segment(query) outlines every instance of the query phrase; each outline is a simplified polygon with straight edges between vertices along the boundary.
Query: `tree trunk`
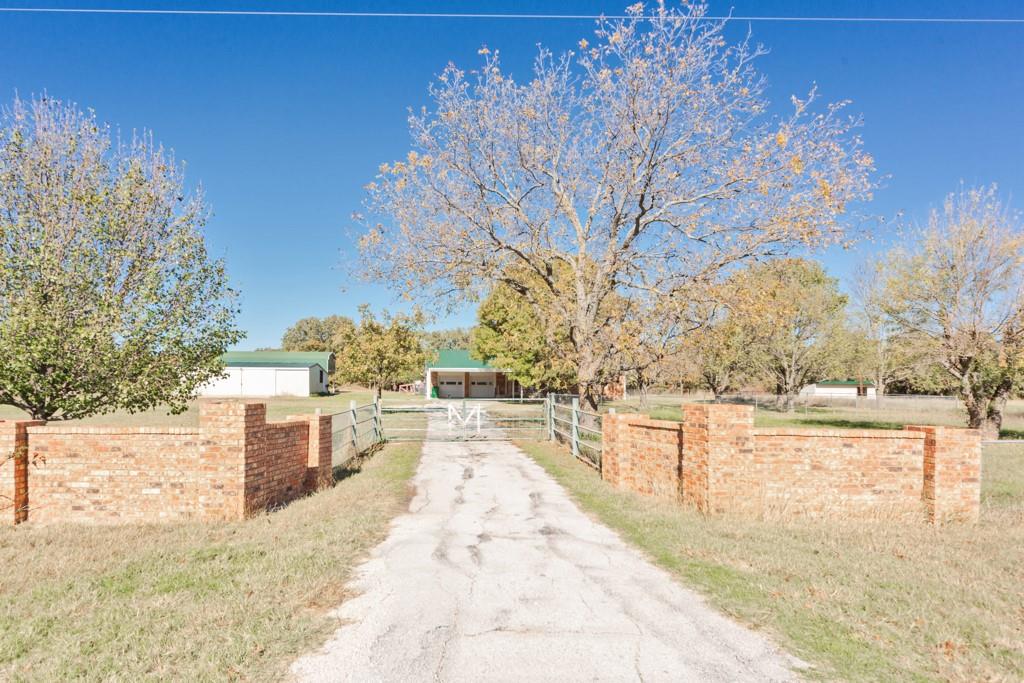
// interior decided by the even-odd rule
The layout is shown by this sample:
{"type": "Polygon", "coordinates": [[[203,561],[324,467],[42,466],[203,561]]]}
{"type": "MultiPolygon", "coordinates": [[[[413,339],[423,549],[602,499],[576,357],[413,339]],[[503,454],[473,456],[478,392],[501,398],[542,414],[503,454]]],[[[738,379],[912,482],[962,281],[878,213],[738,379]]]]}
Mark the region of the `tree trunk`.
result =
{"type": "Polygon", "coordinates": [[[968,428],[980,430],[983,439],[997,439],[1001,428],[1002,420],[1002,416],[999,412],[991,414],[977,410],[968,410],[968,428]]]}
{"type": "Polygon", "coordinates": [[[577,371],[578,394],[582,406],[596,413],[602,388],[598,379],[599,374],[597,365],[589,348],[585,347],[579,350],[579,364],[577,371]]]}
{"type": "Polygon", "coordinates": [[[640,404],[641,408],[646,409],[648,406],[648,395],[646,382],[641,378],[637,378],[638,386],[640,397],[640,404]]]}
{"type": "Polygon", "coordinates": [[[601,386],[594,382],[585,383],[581,381],[578,385],[578,393],[580,400],[581,407],[594,412],[598,410],[601,386]]]}
{"type": "Polygon", "coordinates": [[[729,388],[729,382],[728,378],[723,378],[721,375],[710,373],[704,373],[704,384],[709,389],[713,396],[713,402],[718,403],[721,396],[725,394],[729,388]]]}
{"type": "Polygon", "coordinates": [[[980,431],[983,439],[998,439],[1002,423],[1003,411],[1006,401],[1006,394],[1002,391],[997,391],[996,396],[978,395],[984,393],[981,388],[976,386],[970,381],[970,377],[965,373],[961,381],[961,398],[964,402],[967,413],[967,426],[971,429],[976,429],[980,431]]]}
{"type": "Polygon", "coordinates": [[[986,409],[985,423],[982,428],[982,437],[988,439],[998,439],[1000,435],[1003,419],[1003,411],[1007,400],[1006,396],[999,395],[993,398],[989,402],[986,409]]]}
{"type": "Polygon", "coordinates": [[[991,402],[979,400],[977,397],[971,396],[964,399],[967,412],[967,428],[980,430],[984,439],[997,439],[1002,421],[1002,410],[991,402]]]}

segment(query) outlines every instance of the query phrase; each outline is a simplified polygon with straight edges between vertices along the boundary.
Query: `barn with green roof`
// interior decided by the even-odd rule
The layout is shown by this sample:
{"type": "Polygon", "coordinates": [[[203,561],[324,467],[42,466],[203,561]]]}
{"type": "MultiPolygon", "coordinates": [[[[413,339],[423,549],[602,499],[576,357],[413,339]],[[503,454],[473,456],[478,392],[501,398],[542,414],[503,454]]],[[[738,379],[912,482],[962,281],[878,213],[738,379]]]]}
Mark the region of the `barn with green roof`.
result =
{"type": "Polygon", "coordinates": [[[206,397],[259,397],[282,396],[308,396],[328,393],[328,377],[334,368],[334,355],[327,352],[246,351],[234,351],[223,354],[221,359],[224,364],[224,374],[200,389],[200,395],[206,397]]]}

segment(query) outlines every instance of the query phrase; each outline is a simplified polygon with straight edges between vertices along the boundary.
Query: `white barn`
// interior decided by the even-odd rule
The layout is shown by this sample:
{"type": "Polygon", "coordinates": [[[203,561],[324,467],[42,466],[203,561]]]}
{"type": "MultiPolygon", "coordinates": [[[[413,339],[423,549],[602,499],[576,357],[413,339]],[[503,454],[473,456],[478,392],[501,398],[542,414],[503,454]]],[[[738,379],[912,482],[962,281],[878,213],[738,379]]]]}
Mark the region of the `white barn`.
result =
{"type": "Polygon", "coordinates": [[[864,398],[875,399],[876,391],[872,382],[865,380],[851,380],[823,380],[805,387],[801,390],[800,395],[807,398],[864,398]]]}
{"type": "Polygon", "coordinates": [[[328,393],[328,376],[333,369],[333,354],[324,352],[301,352],[257,351],[253,352],[229,352],[221,356],[225,366],[225,374],[200,388],[199,395],[203,397],[258,397],[291,396],[302,397],[328,393]]]}

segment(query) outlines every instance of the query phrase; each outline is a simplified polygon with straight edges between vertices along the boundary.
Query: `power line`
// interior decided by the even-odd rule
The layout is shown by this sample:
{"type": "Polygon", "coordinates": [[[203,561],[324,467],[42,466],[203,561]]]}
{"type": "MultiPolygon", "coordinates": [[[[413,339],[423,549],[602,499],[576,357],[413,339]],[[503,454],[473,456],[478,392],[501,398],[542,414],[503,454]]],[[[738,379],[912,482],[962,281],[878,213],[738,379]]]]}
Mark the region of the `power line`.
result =
{"type": "MultiPolygon", "coordinates": [[[[177,9],[110,8],[0,7],[0,12],[9,13],[161,15],[298,17],[447,19],[552,20],[571,20],[626,19],[631,17],[624,15],[541,14],[491,13],[394,12],[317,11],[259,10],[199,10],[177,9]]],[[[886,23],[913,24],[1024,24],[1024,18],[957,18],[907,17],[840,17],[818,16],[704,16],[703,20],[729,20],[759,22],[886,23]]]]}

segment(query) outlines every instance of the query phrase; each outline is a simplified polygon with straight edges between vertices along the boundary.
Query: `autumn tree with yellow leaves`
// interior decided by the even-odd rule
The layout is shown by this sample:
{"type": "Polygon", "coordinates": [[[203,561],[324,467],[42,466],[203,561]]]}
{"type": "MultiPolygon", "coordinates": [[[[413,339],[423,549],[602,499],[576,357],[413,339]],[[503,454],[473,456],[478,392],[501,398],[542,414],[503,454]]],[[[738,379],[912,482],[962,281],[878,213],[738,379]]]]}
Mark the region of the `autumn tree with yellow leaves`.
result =
{"type": "Polygon", "coordinates": [[[380,317],[373,313],[368,304],[359,306],[360,319],[357,325],[342,328],[333,343],[338,350],[336,376],[337,381],[359,384],[370,387],[380,399],[383,388],[421,377],[428,357],[422,343],[422,328],[426,318],[418,310],[409,314],[399,313],[386,313],[380,317]]]}
{"type": "Polygon", "coordinates": [[[820,105],[813,89],[783,116],[770,115],[765,80],[753,65],[764,50],[746,40],[731,44],[724,35],[725,22],[708,18],[706,5],[684,5],[680,10],[661,4],[630,6],[625,19],[599,20],[592,39],[580,40],[577,50],[557,54],[541,48],[529,78],[518,80],[502,68],[498,53],[482,48],[482,63],[470,73],[450,64],[430,88],[431,105],[410,115],[411,148],[403,160],[383,165],[368,189],[361,250],[364,273],[421,300],[454,303],[482,298],[498,281],[532,307],[556,306],[560,315],[537,317],[564,325],[581,395],[593,406],[604,369],[617,351],[601,329],[660,311],[685,309],[663,303],[685,298],[690,287],[714,281],[723,271],[747,260],[783,254],[800,247],[819,247],[847,239],[844,217],[853,203],[870,197],[874,164],[854,133],[859,121],[844,114],[844,103],[820,105]],[[614,296],[622,305],[605,305],[614,296]],[[604,319],[611,309],[618,319],[604,319]]]}
{"type": "Polygon", "coordinates": [[[915,231],[904,245],[890,252],[885,262],[884,310],[903,333],[916,339],[923,351],[952,381],[967,411],[967,425],[997,437],[1007,399],[1024,385],[1024,226],[1019,215],[1010,211],[1000,199],[995,186],[963,189],[949,195],[940,209],[933,210],[925,226],[915,231]]]}
{"type": "Polygon", "coordinates": [[[838,290],[838,280],[827,275],[820,264],[805,259],[787,258],[759,264],[736,274],[729,282],[733,292],[730,305],[730,321],[741,330],[740,335],[745,340],[747,358],[756,373],[774,388],[780,408],[793,410],[798,393],[809,384],[844,372],[849,366],[852,339],[846,326],[847,297],[838,290]]]}

